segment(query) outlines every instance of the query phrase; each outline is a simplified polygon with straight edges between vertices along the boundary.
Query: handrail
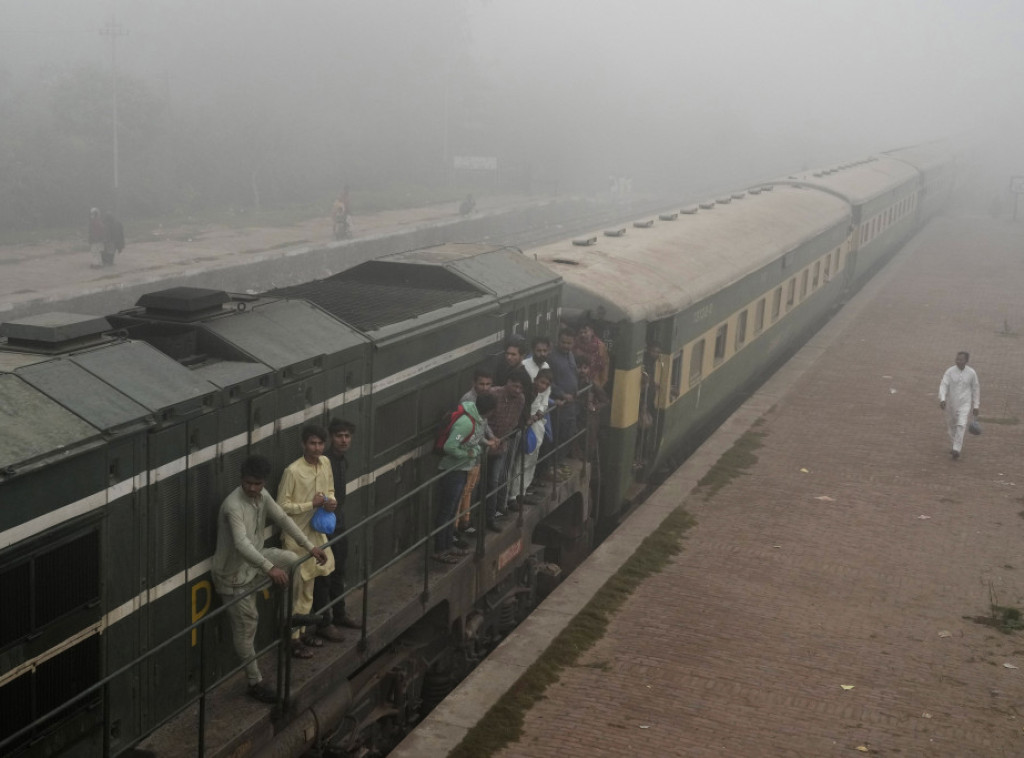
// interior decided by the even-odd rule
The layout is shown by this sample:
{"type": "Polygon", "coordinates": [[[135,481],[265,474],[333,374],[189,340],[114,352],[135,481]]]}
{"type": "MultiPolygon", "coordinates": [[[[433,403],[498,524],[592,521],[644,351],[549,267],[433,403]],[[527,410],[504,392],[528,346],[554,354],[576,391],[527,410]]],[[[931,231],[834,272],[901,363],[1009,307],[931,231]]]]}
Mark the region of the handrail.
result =
{"type": "MultiPolygon", "coordinates": [[[[17,742],[53,718],[81,703],[122,676],[195,631],[199,633],[200,679],[198,692],[190,696],[126,747],[134,746],[197,702],[199,703],[198,755],[202,756],[205,749],[206,697],[253,660],[257,660],[271,650],[277,649],[277,705],[285,711],[290,703],[291,637],[292,579],[303,563],[314,556],[306,554],[288,568],[289,582],[284,589],[285,599],[279,613],[281,634],[255,653],[253,657],[242,661],[211,683],[205,682],[205,630],[207,625],[226,613],[231,606],[274,585],[268,578],[244,593],[231,596],[230,600],[172,635],[154,648],[148,650],[49,711],[0,741],[0,752],[17,742]]],[[[459,519],[458,513],[448,522],[429,530],[424,536],[373,572],[369,570],[369,526],[421,491],[439,481],[448,471],[440,471],[394,501],[328,541],[323,547],[329,547],[346,538],[357,529],[363,529],[363,577],[322,608],[313,610],[323,613],[359,589],[363,589],[363,609],[360,648],[365,650],[367,633],[367,613],[371,581],[425,545],[424,593],[429,583],[430,542],[435,535],[459,519]]],[[[486,498],[511,485],[508,481],[494,490],[482,489],[482,496],[470,505],[470,513],[476,508],[480,524],[477,533],[477,557],[484,555],[485,534],[484,521],[486,498]]],[[[559,443],[554,429],[553,450],[537,462],[554,457],[557,463],[558,453],[588,431],[585,426],[568,439],[559,443]]],[[[105,705],[103,709],[104,744],[108,750],[110,710],[105,705]]],[[[481,455],[481,482],[487,482],[487,455],[481,455]]],[[[527,428],[518,426],[500,439],[505,442],[527,428]]],[[[543,412],[547,417],[561,406],[550,406],[543,412]]],[[[592,388],[588,385],[578,391],[577,399],[592,388]]],[[[524,451],[520,444],[517,448],[521,467],[524,451]]]]}

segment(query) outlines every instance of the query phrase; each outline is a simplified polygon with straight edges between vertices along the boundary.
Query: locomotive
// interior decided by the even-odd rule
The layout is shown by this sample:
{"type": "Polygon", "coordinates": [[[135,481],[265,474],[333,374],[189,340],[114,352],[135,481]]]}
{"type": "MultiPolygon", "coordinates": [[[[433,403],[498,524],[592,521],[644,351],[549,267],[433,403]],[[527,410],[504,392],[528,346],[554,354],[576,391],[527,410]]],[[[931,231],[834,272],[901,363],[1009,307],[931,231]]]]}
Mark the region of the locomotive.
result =
{"type": "MultiPolygon", "coordinates": [[[[18,755],[249,754],[261,749],[296,755],[315,745],[339,754],[382,754],[533,608],[548,586],[584,559],[597,537],[612,531],[637,497],[851,295],[949,198],[955,186],[956,154],[944,143],[896,150],[838,166],[788,176],[613,229],[524,252],[490,244],[450,244],[386,256],[321,280],[254,296],[187,287],[148,293],[133,308],[103,317],[53,312],[2,325],[0,335],[0,591],[5,609],[0,625],[0,753],[18,755]],[[352,644],[335,646],[309,663],[289,660],[279,592],[262,596],[257,648],[277,651],[280,704],[272,711],[243,700],[231,683],[239,667],[209,574],[219,503],[237,483],[240,461],[254,452],[271,459],[276,477],[300,452],[301,427],[342,417],[356,423],[347,500],[349,601],[363,607],[364,627],[352,644]],[[436,459],[429,454],[439,419],[471,385],[473,369],[512,335],[557,337],[560,322],[587,319],[607,343],[611,359],[607,406],[594,412],[595,447],[548,485],[541,505],[525,509],[499,534],[478,533],[476,555],[454,566],[435,566],[428,559],[436,508],[436,459]]],[[[554,457],[561,462],[576,440],[556,440],[554,457]]]]}

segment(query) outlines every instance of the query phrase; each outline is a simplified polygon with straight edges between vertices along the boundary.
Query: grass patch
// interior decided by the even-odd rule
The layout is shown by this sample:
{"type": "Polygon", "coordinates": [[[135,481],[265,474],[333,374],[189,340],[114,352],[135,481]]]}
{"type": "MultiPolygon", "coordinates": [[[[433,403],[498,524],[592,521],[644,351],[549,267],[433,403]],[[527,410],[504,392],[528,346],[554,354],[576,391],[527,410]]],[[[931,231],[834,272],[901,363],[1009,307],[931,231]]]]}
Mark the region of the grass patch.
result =
{"type": "Polygon", "coordinates": [[[710,470],[699,480],[698,485],[707,488],[707,497],[711,497],[723,487],[738,477],[745,474],[747,469],[754,465],[758,459],[754,452],[762,446],[767,433],[756,429],[764,423],[764,419],[758,419],[751,428],[738,439],[729,450],[724,453],[710,470]]]}
{"type": "Polygon", "coordinates": [[[993,628],[1005,634],[1009,634],[1024,629],[1024,620],[1020,609],[992,604],[990,615],[986,616],[963,616],[964,619],[973,621],[975,623],[993,628]]]}
{"type": "MultiPolygon", "coordinates": [[[[546,688],[557,681],[563,669],[576,665],[581,655],[604,636],[610,619],[645,578],[662,571],[671,558],[681,551],[683,534],[695,524],[695,520],[680,506],[668,516],[657,529],[643,541],[636,551],[596,594],[584,608],[553,641],[540,657],[467,734],[450,754],[450,758],[478,758],[489,755],[518,740],[522,734],[526,711],[543,698],[546,688]]],[[[594,668],[602,668],[602,664],[594,664],[594,668]]]]}

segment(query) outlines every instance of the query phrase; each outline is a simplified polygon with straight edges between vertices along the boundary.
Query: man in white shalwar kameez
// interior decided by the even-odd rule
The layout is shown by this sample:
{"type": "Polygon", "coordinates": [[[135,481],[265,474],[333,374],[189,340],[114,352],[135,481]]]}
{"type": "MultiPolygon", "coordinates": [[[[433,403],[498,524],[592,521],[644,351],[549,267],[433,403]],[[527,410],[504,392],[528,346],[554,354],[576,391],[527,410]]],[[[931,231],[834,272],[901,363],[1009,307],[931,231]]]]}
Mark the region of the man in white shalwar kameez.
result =
{"type": "Polygon", "coordinates": [[[964,351],[957,353],[955,365],[946,370],[940,383],[939,392],[939,406],[946,411],[948,431],[952,443],[951,456],[954,460],[960,457],[964,439],[964,434],[968,424],[970,415],[978,417],[980,404],[980,385],[976,372],[967,365],[969,354],[964,351]]]}

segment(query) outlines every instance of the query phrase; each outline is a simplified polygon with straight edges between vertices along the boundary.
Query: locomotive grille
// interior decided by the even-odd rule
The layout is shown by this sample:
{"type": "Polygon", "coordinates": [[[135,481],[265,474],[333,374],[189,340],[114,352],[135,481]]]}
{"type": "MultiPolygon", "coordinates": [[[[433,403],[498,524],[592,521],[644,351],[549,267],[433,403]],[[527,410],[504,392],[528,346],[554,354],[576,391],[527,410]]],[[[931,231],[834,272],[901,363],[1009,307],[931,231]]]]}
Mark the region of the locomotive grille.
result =
{"type": "Polygon", "coordinates": [[[275,290],[275,296],[306,299],[362,331],[371,331],[481,296],[480,290],[443,267],[371,261],[327,279],[275,290]]]}

